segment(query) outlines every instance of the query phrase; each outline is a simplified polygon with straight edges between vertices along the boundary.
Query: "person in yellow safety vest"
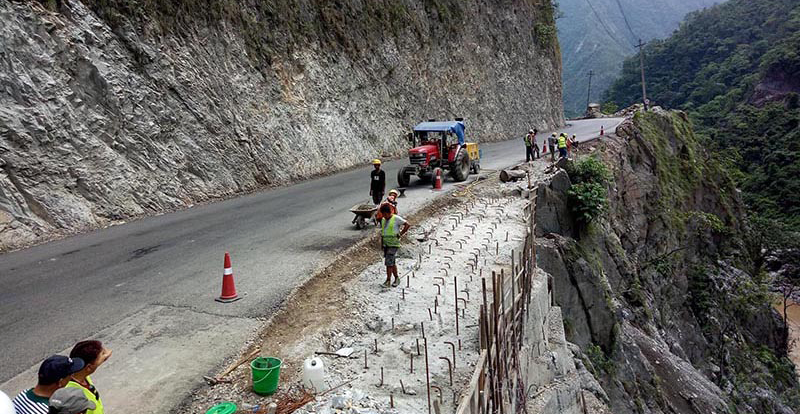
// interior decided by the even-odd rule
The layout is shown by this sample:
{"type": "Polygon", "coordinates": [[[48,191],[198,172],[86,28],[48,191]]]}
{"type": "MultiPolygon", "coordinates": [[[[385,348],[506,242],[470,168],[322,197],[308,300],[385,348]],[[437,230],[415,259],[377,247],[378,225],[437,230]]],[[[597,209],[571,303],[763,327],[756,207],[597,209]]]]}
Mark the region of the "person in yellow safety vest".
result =
{"type": "Polygon", "coordinates": [[[567,156],[567,137],[565,133],[561,133],[558,138],[558,142],[559,156],[561,158],[566,158],[567,156]]]}
{"type": "Polygon", "coordinates": [[[396,264],[396,255],[400,245],[400,240],[411,226],[406,220],[392,212],[392,208],[387,204],[383,204],[380,208],[380,213],[382,213],[380,236],[381,236],[381,247],[383,247],[386,270],[386,279],[382,286],[387,288],[399,286],[400,281],[396,264]],[[390,281],[394,275],[394,283],[390,281]]]}

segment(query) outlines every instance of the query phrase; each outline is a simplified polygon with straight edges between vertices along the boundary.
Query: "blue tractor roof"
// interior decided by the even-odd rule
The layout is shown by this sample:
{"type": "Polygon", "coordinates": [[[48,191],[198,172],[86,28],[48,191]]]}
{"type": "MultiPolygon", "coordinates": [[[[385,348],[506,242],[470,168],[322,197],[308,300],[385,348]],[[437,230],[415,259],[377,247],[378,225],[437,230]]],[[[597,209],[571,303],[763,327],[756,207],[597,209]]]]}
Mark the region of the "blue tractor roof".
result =
{"type": "Polygon", "coordinates": [[[450,132],[455,133],[458,137],[460,145],[463,145],[465,140],[465,124],[461,121],[434,121],[432,122],[424,122],[420,123],[414,127],[414,132],[450,132]]]}

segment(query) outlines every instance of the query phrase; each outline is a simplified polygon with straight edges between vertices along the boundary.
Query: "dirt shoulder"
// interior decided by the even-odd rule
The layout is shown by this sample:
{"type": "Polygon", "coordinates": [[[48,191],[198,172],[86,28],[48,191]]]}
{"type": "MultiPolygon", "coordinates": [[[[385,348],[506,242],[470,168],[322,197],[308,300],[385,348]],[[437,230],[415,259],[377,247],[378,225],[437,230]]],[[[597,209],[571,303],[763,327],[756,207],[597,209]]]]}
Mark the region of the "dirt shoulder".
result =
{"type": "MultiPolygon", "coordinates": [[[[280,358],[283,362],[281,374],[281,384],[295,383],[299,378],[303,361],[308,355],[290,352],[307,337],[318,334],[329,327],[332,321],[342,320],[356,316],[356,309],[348,305],[348,294],[345,286],[359,275],[370,265],[382,259],[382,252],[377,248],[378,237],[376,232],[347,249],[330,264],[319,271],[306,283],[295,290],[287,300],[283,308],[268,321],[257,336],[247,343],[235,361],[259,351],[260,355],[280,358]]],[[[248,396],[247,401],[257,403],[260,398],[250,390],[250,364],[244,363],[226,377],[230,382],[194,390],[174,412],[179,414],[194,413],[204,413],[207,408],[221,401],[242,402],[244,394],[248,396]]],[[[412,223],[418,223],[445,209],[464,203],[469,198],[461,190],[435,199],[415,213],[405,217],[412,223]]],[[[234,362],[224,365],[229,368],[234,362]]]]}
{"type": "MultiPolygon", "coordinates": [[[[403,281],[400,287],[389,290],[378,287],[385,275],[376,232],[349,248],[291,295],[284,306],[243,349],[240,358],[257,353],[282,359],[280,397],[291,388],[296,390],[301,376],[303,361],[317,351],[334,351],[342,347],[355,348],[354,359],[324,357],[329,387],[344,384],[361,399],[379,398],[381,403],[371,402],[373,408],[388,409],[390,397],[404,407],[400,412],[418,412],[427,403],[424,375],[420,378],[419,370],[424,370],[424,360],[416,350],[414,341],[419,337],[422,321],[431,346],[432,383],[443,389],[443,408],[454,408],[461,389],[468,382],[480,351],[477,341],[477,319],[480,290],[480,275],[488,276],[510,265],[510,251],[524,239],[526,227],[522,212],[527,201],[522,196],[528,181],[500,184],[496,172],[437,199],[406,218],[415,226],[397,261],[403,281]],[[451,349],[446,342],[463,342],[458,350],[458,365],[453,368],[453,380],[448,381],[448,368],[441,356],[449,357],[451,349]],[[461,334],[455,334],[452,311],[455,302],[461,302],[461,334]],[[415,376],[409,376],[410,359],[415,359],[415,376]],[[368,354],[370,369],[363,369],[365,350],[368,354]],[[476,251],[479,255],[478,266],[469,264],[476,251]],[[458,294],[453,288],[455,274],[458,278],[458,294]],[[375,352],[373,342],[378,340],[380,352],[375,352]],[[381,375],[381,368],[385,368],[385,387],[381,375]]],[[[267,403],[270,399],[252,393],[249,363],[244,363],[226,377],[230,382],[195,390],[176,413],[201,413],[219,401],[255,404],[267,403]]],[[[543,176],[548,162],[534,163],[533,174],[534,182],[543,176]]]]}

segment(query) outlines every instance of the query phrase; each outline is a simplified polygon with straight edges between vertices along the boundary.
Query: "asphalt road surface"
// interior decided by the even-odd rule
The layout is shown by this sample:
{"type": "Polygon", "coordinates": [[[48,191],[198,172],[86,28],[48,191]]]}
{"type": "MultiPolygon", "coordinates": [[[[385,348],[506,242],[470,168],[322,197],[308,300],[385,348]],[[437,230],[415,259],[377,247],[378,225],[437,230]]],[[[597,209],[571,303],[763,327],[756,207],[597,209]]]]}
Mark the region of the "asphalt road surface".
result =
{"type": "MultiPolygon", "coordinates": [[[[0,256],[0,375],[1,389],[11,396],[34,382],[35,370],[43,358],[53,353],[66,352],[78,339],[101,338],[115,353],[94,377],[102,385],[104,403],[126,413],[149,412],[169,408],[205,374],[240,349],[243,343],[281,303],[288,293],[341,251],[367,234],[353,228],[349,207],[368,200],[369,166],[338,174],[181,211],[131,222],[0,256]],[[223,252],[231,252],[240,301],[228,305],[213,301],[220,292],[223,252]]],[[[499,169],[525,160],[522,136],[515,140],[482,145],[484,169],[499,169]]],[[[574,121],[561,130],[585,140],[598,136],[601,125],[611,132],[621,119],[574,121]]],[[[438,194],[425,185],[414,186],[400,204],[401,213],[414,209],[438,194]]],[[[389,188],[395,184],[396,171],[408,160],[398,160],[384,163],[389,188]]]]}

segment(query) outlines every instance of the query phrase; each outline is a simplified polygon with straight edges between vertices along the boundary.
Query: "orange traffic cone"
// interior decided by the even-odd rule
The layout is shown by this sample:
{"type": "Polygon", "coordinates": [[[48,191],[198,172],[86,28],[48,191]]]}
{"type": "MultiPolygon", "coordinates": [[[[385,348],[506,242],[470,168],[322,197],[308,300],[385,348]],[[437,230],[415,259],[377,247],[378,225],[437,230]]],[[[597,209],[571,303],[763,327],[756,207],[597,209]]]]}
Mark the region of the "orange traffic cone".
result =
{"type": "Polygon", "coordinates": [[[230,256],[228,252],[226,252],[224,258],[224,267],[222,289],[221,296],[215,300],[219,302],[226,303],[232,302],[240,299],[236,292],[233,273],[230,256]]]}
{"type": "Polygon", "coordinates": [[[442,188],[442,171],[439,167],[434,170],[434,190],[441,190],[442,188]]]}

